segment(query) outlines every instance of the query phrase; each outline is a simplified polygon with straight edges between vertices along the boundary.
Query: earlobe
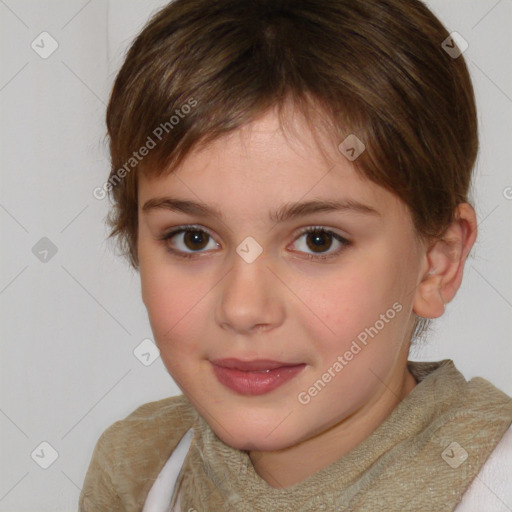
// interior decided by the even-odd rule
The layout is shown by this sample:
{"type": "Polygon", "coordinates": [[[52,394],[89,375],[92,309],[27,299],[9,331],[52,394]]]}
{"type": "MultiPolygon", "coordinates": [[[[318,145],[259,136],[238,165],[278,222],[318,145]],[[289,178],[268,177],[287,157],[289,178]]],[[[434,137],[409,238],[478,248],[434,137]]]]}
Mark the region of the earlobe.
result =
{"type": "Polygon", "coordinates": [[[413,309],[416,314],[421,317],[430,319],[442,316],[445,310],[446,303],[441,293],[442,281],[440,276],[436,276],[430,271],[421,283],[418,286],[413,306],[413,309]]]}
{"type": "Polygon", "coordinates": [[[461,284],[465,261],[476,239],[477,227],[475,211],[468,203],[462,203],[457,207],[453,221],[442,236],[442,237],[432,243],[425,253],[426,265],[428,270],[423,276],[419,276],[420,281],[416,291],[413,307],[414,312],[419,316],[425,318],[438,318],[444,313],[445,305],[453,299],[461,284]]]}

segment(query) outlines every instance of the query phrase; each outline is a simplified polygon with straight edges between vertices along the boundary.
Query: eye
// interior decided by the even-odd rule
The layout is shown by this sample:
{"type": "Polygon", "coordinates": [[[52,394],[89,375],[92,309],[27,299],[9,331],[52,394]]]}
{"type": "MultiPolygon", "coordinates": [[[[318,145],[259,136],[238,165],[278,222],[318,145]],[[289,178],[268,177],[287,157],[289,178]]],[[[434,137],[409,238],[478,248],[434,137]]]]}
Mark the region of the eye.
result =
{"type": "MultiPolygon", "coordinates": [[[[197,226],[192,225],[190,226],[182,226],[164,234],[157,238],[165,243],[166,250],[172,254],[182,258],[191,258],[199,256],[207,250],[221,247],[206,230],[197,226]]],[[[312,226],[302,230],[294,244],[298,244],[298,252],[302,252],[313,251],[307,254],[309,260],[323,260],[337,256],[351,243],[346,239],[337,233],[322,227],[312,226]],[[328,252],[336,244],[338,245],[338,249],[334,251],[328,252]]]]}
{"type": "Polygon", "coordinates": [[[204,249],[214,249],[220,247],[213,239],[209,233],[203,229],[196,226],[183,226],[162,235],[159,239],[164,242],[168,251],[180,257],[187,258],[195,257],[195,253],[202,253],[204,249]],[[172,244],[175,248],[171,247],[172,244]]]}
{"type": "Polygon", "coordinates": [[[298,245],[299,252],[307,252],[307,250],[311,250],[313,252],[308,254],[309,258],[313,260],[318,259],[325,259],[338,256],[345,247],[351,244],[349,241],[340,235],[332,231],[321,227],[313,226],[305,229],[299,236],[294,243],[298,245]],[[337,250],[328,252],[336,243],[339,246],[337,250]]]}

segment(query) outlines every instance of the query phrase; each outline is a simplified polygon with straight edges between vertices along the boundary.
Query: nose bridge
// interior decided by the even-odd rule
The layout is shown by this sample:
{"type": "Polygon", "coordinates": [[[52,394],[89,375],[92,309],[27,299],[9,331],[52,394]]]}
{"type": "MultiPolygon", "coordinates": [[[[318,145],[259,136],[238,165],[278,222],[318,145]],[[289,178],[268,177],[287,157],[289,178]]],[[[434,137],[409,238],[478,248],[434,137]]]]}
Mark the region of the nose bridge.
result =
{"type": "MultiPolygon", "coordinates": [[[[268,328],[278,325],[281,321],[282,305],[279,300],[279,291],[277,286],[274,286],[269,282],[276,279],[267,267],[268,263],[267,259],[263,254],[259,256],[252,262],[235,253],[231,270],[223,281],[217,312],[217,320],[221,326],[240,332],[248,332],[255,328],[264,326],[268,328]]],[[[243,249],[242,243],[240,249],[243,249]]]]}

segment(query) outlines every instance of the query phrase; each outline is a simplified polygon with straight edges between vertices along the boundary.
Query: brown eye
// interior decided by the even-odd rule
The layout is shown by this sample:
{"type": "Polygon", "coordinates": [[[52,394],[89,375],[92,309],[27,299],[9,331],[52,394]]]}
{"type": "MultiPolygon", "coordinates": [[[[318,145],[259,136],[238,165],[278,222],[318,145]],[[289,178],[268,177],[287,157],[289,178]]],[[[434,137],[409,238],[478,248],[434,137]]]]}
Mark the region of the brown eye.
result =
{"type": "Polygon", "coordinates": [[[192,250],[200,250],[204,248],[207,244],[209,236],[208,234],[202,231],[196,230],[198,231],[189,230],[185,232],[185,235],[183,239],[183,243],[187,246],[186,247],[192,250]]]}
{"type": "Polygon", "coordinates": [[[331,247],[332,243],[332,235],[327,232],[319,230],[319,231],[312,232],[306,233],[306,241],[308,248],[314,251],[322,252],[326,251],[331,247]]]}
{"type": "Polygon", "coordinates": [[[193,256],[197,253],[199,255],[206,251],[202,250],[208,248],[213,249],[218,248],[219,244],[214,241],[211,235],[202,229],[194,228],[180,228],[163,235],[160,238],[165,244],[168,250],[172,253],[186,257],[193,256]]]}
{"type": "Polygon", "coordinates": [[[333,231],[320,227],[310,227],[302,231],[294,243],[298,252],[303,252],[312,260],[316,259],[320,260],[338,256],[340,252],[344,250],[351,243],[346,239],[333,231]],[[337,250],[331,250],[334,244],[335,249],[337,244],[337,250]]]}

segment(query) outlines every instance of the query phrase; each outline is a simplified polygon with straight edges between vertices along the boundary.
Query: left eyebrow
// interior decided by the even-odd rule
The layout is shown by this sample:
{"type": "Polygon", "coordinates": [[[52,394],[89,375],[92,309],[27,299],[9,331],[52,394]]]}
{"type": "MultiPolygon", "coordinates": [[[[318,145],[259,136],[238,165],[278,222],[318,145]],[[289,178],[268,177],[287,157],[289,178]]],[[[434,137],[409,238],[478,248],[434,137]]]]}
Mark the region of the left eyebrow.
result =
{"type": "Polygon", "coordinates": [[[275,223],[278,223],[316,213],[325,212],[340,212],[355,213],[380,216],[379,212],[373,208],[360,202],[352,200],[342,200],[338,201],[313,201],[290,203],[284,205],[277,210],[269,214],[270,220],[275,223]]]}
{"type": "MultiPolygon", "coordinates": [[[[313,201],[288,203],[269,213],[269,218],[271,222],[275,224],[316,213],[325,212],[342,212],[381,216],[380,212],[369,206],[354,200],[327,201],[323,200],[311,200],[313,201]]],[[[145,202],[141,210],[146,213],[156,209],[164,209],[204,217],[209,217],[223,220],[223,215],[218,209],[210,207],[204,203],[188,200],[183,200],[170,197],[156,197],[145,202]]]]}

